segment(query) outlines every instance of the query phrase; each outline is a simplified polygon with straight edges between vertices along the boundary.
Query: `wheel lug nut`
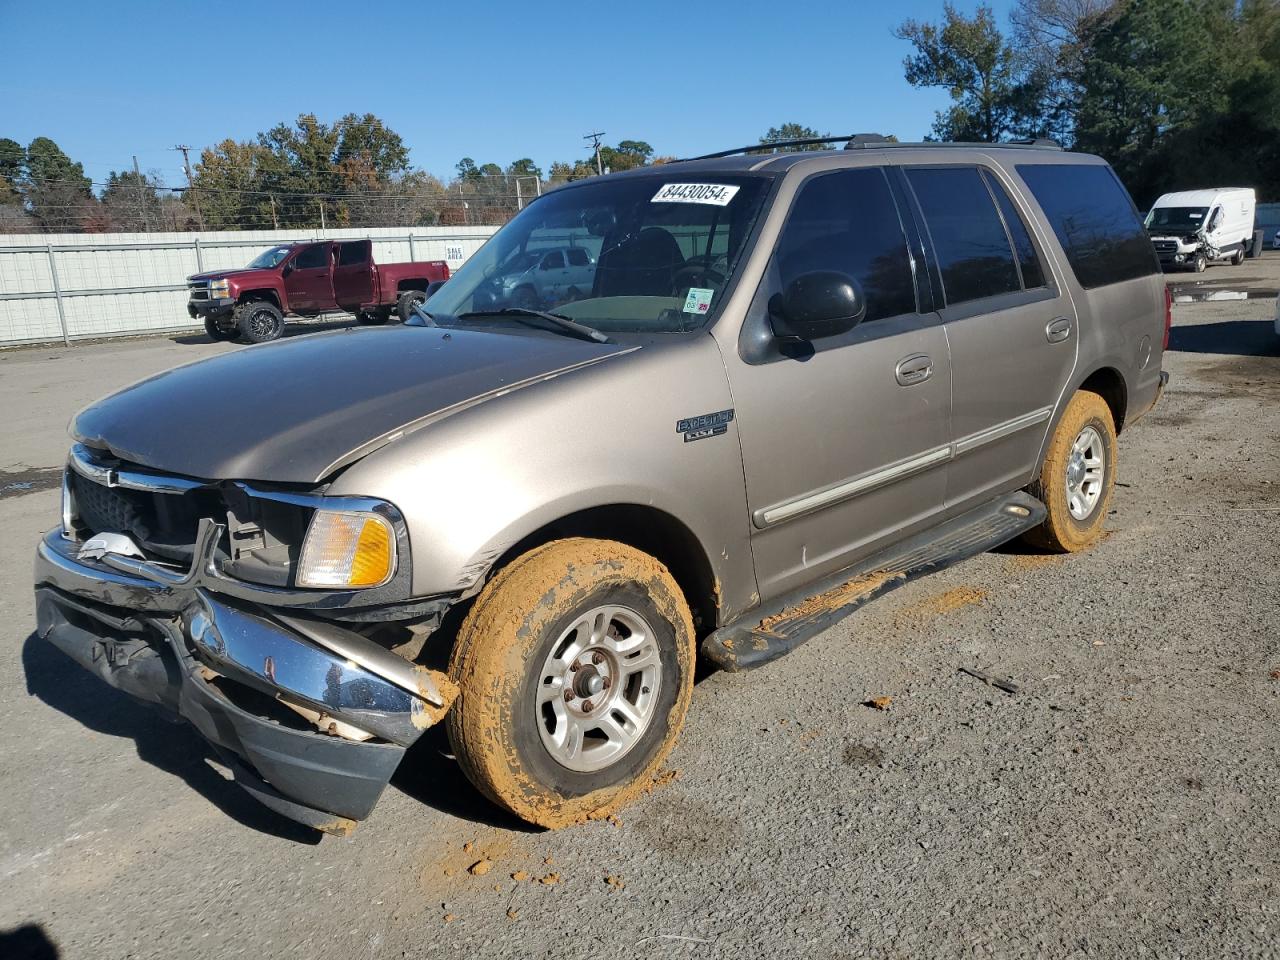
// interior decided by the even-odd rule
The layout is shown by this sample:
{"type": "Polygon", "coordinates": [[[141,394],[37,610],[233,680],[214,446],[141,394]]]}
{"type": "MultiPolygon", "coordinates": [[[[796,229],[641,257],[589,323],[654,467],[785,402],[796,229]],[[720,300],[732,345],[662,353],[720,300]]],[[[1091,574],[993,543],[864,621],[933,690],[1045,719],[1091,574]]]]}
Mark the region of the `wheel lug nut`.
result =
{"type": "Polygon", "coordinates": [[[570,668],[571,672],[577,672],[580,668],[580,664],[576,661],[571,663],[570,668]]]}
{"type": "Polygon", "coordinates": [[[589,699],[582,704],[582,709],[584,713],[590,713],[593,709],[593,704],[589,699]]]}
{"type": "Polygon", "coordinates": [[[611,678],[605,675],[602,679],[602,688],[606,690],[611,687],[611,678]]]}
{"type": "Polygon", "coordinates": [[[575,694],[570,688],[564,691],[563,697],[566,702],[572,702],[575,698],[575,694]]]}
{"type": "Polygon", "coordinates": [[[598,665],[604,662],[604,657],[602,653],[598,652],[593,652],[591,659],[593,664],[598,665]]]}

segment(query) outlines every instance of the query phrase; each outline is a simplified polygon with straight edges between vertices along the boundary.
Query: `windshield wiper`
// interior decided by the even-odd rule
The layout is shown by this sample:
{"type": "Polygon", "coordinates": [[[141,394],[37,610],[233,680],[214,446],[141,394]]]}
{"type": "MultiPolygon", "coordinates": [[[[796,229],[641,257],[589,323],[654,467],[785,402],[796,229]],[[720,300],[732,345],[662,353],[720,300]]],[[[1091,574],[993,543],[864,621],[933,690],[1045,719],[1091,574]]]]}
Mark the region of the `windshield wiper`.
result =
{"type": "Polygon", "coordinates": [[[546,320],[560,328],[584,339],[599,343],[610,344],[615,342],[601,331],[560,314],[522,307],[509,307],[498,310],[488,311],[476,311],[460,314],[454,319],[461,320],[487,316],[510,317],[534,317],[546,320]]]}

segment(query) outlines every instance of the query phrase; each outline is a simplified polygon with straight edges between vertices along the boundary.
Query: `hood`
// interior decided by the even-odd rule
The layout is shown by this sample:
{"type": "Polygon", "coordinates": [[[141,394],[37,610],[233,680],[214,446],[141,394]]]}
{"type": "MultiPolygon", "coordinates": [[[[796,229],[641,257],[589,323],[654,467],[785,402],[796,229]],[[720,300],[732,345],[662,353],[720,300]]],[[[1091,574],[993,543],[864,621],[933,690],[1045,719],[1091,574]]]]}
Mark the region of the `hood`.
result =
{"type": "Polygon", "coordinates": [[[279,279],[280,271],[276,268],[236,268],[232,269],[207,271],[191,275],[187,278],[188,282],[202,280],[225,279],[234,280],[242,283],[246,280],[258,281],[264,278],[279,279]]]}
{"type": "Polygon", "coordinates": [[[168,371],[138,383],[85,408],[76,416],[71,430],[76,439],[128,461],[165,472],[212,480],[232,479],[312,484],[400,435],[464,407],[636,348],[613,344],[596,344],[550,333],[525,335],[504,332],[396,326],[347,329],[255,346],[168,371]]]}

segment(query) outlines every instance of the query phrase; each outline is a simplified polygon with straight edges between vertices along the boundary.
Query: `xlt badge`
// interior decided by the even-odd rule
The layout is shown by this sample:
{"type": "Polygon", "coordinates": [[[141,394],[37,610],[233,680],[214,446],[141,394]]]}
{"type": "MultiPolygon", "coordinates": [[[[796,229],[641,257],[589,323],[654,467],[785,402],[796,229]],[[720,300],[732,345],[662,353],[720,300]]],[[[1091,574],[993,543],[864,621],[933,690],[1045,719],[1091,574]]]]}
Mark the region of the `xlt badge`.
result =
{"type": "Polygon", "coordinates": [[[734,420],[734,410],[731,408],[717,412],[680,420],[676,423],[676,432],[684,435],[684,442],[690,442],[723,434],[727,431],[727,425],[734,420]]]}

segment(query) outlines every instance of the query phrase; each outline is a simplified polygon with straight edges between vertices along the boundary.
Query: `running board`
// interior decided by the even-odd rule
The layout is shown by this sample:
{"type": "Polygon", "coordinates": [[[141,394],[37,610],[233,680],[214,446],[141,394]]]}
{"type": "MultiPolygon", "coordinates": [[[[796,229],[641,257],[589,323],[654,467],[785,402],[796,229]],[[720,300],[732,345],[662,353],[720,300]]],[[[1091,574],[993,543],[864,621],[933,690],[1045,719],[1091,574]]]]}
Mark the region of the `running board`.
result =
{"type": "Polygon", "coordinates": [[[750,612],[747,617],[721,627],[705,638],[700,648],[705,657],[726,671],[737,672],[755,668],[785,655],[867,603],[897,587],[1003,544],[1042,523],[1047,510],[1039,500],[1022,491],[999,497],[931,529],[924,531],[824,580],[788,594],[750,612]]]}

